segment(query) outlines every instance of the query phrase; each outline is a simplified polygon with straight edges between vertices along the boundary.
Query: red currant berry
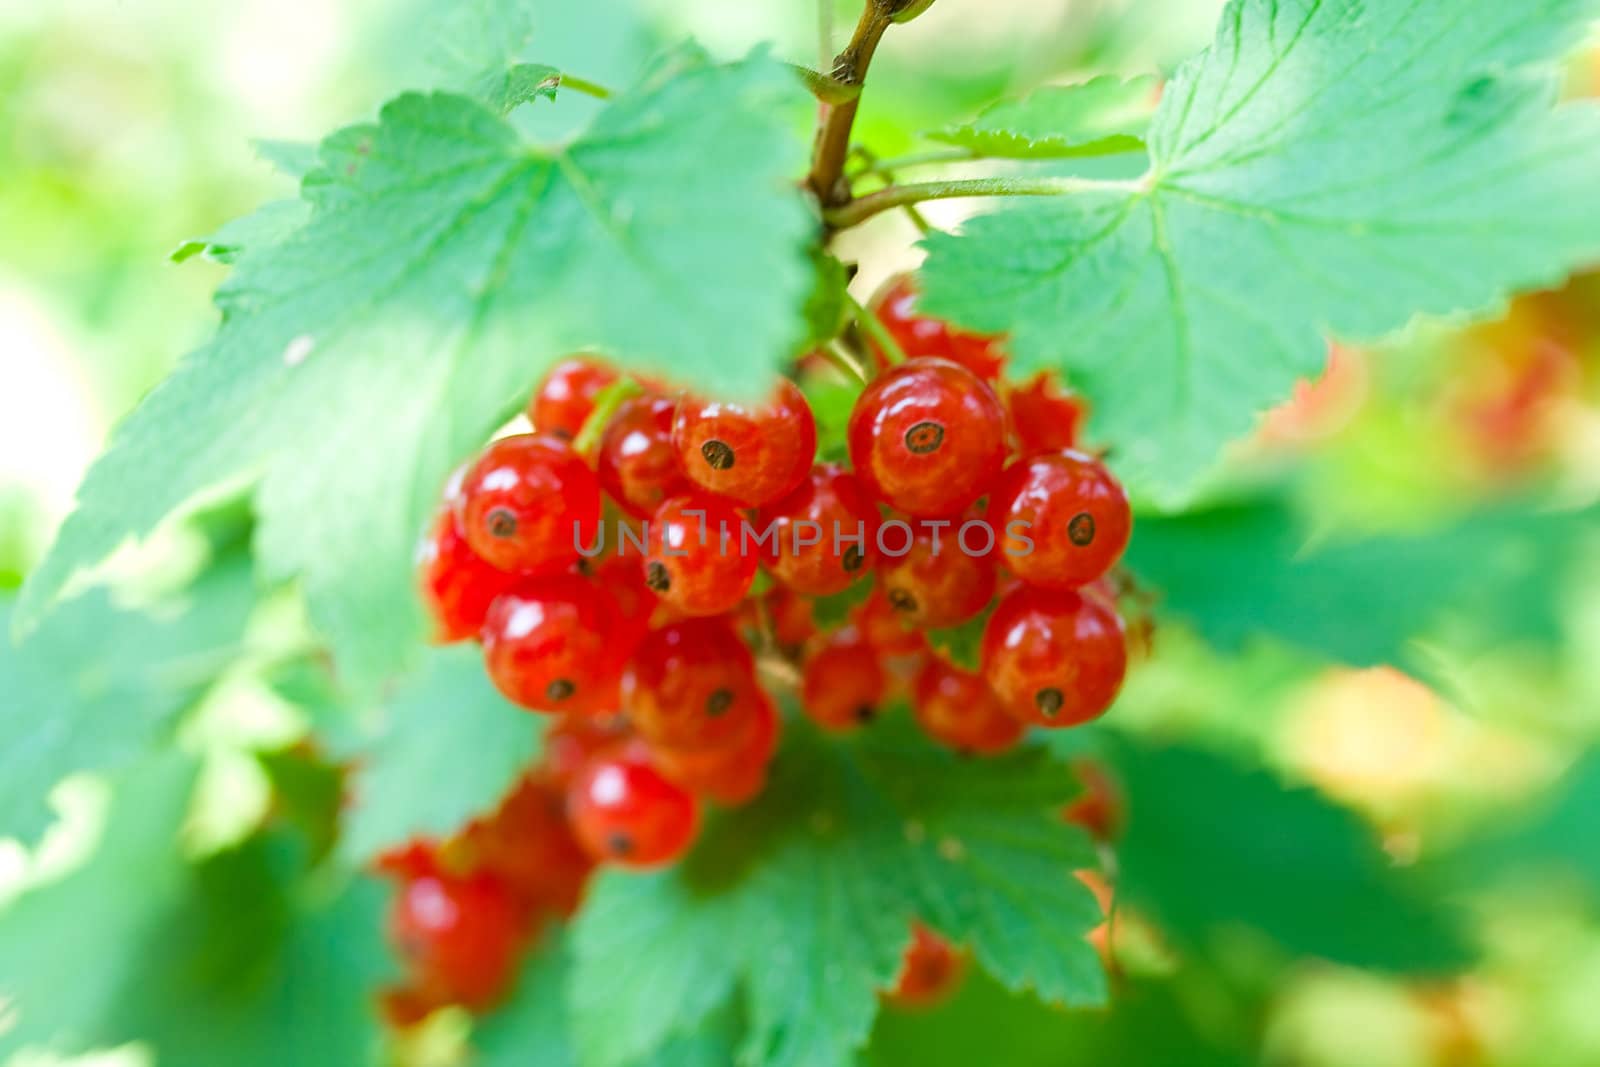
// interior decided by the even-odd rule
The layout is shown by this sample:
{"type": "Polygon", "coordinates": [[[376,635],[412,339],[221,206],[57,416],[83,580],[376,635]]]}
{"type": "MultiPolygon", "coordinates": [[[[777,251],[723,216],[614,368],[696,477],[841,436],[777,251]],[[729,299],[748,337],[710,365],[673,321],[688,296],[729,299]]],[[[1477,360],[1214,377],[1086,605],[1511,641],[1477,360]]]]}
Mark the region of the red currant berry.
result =
{"type": "Polygon", "coordinates": [[[595,714],[615,709],[624,651],[617,646],[617,608],[610,592],[573,576],[535,580],[497,599],[490,610],[482,635],[487,672],[498,689],[511,701],[530,710],[576,714],[595,714]]]}
{"type": "Polygon", "coordinates": [[[599,532],[600,490],[594,474],[566,443],[549,436],[518,435],[495,440],[466,474],[457,508],[458,525],[474,553],[501,570],[529,574],[554,574],[564,570],[579,559],[579,546],[593,545],[599,532]]]}
{"type": "Polygon", "coordinates": [[[549,434],[569,440],[575,438],[593,410],[596,396],[619,377],[616,372],[591,358],[572,358],[560,362],[553,366],[534,394],[528,409],[528,415],[537,432],[549,434]]]}
{"type": "Polygon", "coordinates": [[[908,628],[897,611],[878,587],[873,589],[866,599],[850,612],[850,624],[857,628],[866,642],[883,656],[890,657],[914,656],[926,648],[926,640],[921,632],[908,628]]]}
{"type": "Polygon", "coordinates": [[[744,507],[759,507],[780,499],[798,486],[812,466],[816,447],[815,421],[805,397],[792,382],[783,379],[765,405],[710,402],[686,397],[679,402],[671,435],[683,470],[695,485],[744,507]]]}
{"type": "Polygon", "coordinates": [[[644,561],[646,586],[663,601],[689,616],[719,615],[734,610],[750,589],[758,566],[758,556],[747,536],[744,518],[729,506],[708,497],[682,497],[667,499],[649,521],[649,551],[644,561]]]}
{"type": "Polygon", "coordinates": [[[799,649],[817,633],[817,629],[811,600],[781,585],[775,585],[763,596],[763,604],[774,642],[782,649],[799,649]]]}
{"type": "Polygon", "coordinates": [[[921,521],[913,524],[904,554],[893,556],[903,542],[892,540],[900,534],[885,534],[885,555],[879,566],[878,581],[886,599],[905,625],[921,629],[954,626],[975,616],[993,600],[997,576],[993,559],[996,535],[986,522],[970,514],[966,521],[921,521]]]}
{"type": "Polygon", "coordinates": [[[876,718],[887,692],[888,680],[877,653],[854,627],[847,626],[833,634],[805,660],[802,675],[802,703],[807,716],[829,730],[852,730],[876,718]]]}
{"type": "Polygon", "coordinates": [[[626,724],[620,716],[566,716],[554,722],[545,730],[541,760],[535,776],[563,790],[585,763],[601,752],[614,748],[628,739],[626,724]]]}
{"type": "Polygon", "coordinates": [[[963,957],[942,937],[919,922],[913,924],[913,937],[904,957],[901,972],[887,995],[888,1000],[899,1007],[914,1008],[926,1007],[941,1002],[958,987],[964,974],[963,957]]]}
{"type": "Polygon", "coordinates": [[[476,555],[459,532],[453,510],[447,508],[440,511],[429,534],[418,547],[418,567],[424,600],[433,621],[433,639],[441,644],[477,637],[493,600],[515,584],[517,577],[488,564],[476,555]]]}
{"type": "Polygon", "coordinates": [[[1001,538],[1006,565],[1017,577],[1032,585],[1056,589],[1079,588],[1105,575],[1121,556],[1128,543],[1132,526],[1131,510],[1124,490],[1099,461],[1080,452],[1064,451],[1039,454],[1010,466],[995,485],[988,512],[1001,538]]]}
{"type": "Polygon", "coordinates": [[[694,618],[674,623],[649,634],[637,648],[621,679],[622,704],[632,725],[653,745],[695,749],[724,747],[738,740],[748,728],[757,705],[766,700],[756,681],[753,659],[747,647],[724,618],[694,618]]]}
{"type": "Polygon", "coordinates": [[[525,775],[490,816],[470,823],[453,847],[466,869],[485,870],[497,876],[530,915],[550,912],[566,917],[576,910],[593,862],[577,843],[566,820],[564,789],[544,775],[525,775]]]}
{"type": "Polygon", "coordinates": [[[914,684],[914,715],[930,738],[959,751],[982,755],[997,753],[1012,748],[1024,734],[1026,726],[1007,714],[982,676],[957,668],[932,656],[919,673],[914,684]]]}
{"type": "Polygon", "coordinates": [[[597,757],[581,770],[568,791],[568,811],[578,840],[594,859],[635,868],[655,867],[671,862],[687,852],[698,827],[698,806],[692,794],[663,777],[636,746],[624,746],[620,750],[597,757]]]}
{"type": "Polygon", "coordinates": [[[671,398],[659,396],[636,396],[625,401],[606,425],[597,453],[597,473],[602,488],[626,510],[636,517],[647,518],[668,498],[690,492],[691,485],[683,473],[671,438],[676,402],[671,398]]]}
{"type": "Polygon", "coordinates": [[[435,869],[404,877],[389,912],[389,935],[405,963],[415,997],[426,1004],[458,1003],[478,1012],[494,1005],[509,988],[528,932],[522,911],[503,882],[487,871],[457,876],[435,869]]]}
{"type": "Polygon", "coordinates": [[[1104,766],[1093,760],[1081,758],[1072,762],[1072,769],[1084,792],[1062,808],[1062,816],[1066,821],[1082,827],[1098,840],[1109,841],[1117,837],[1125,820],[1125,803],[1121,789],[1104,766]]]}
{"type": "Polygon", "coordinates": [[[738,806],[752,799],[762,791],[766,781],[767,769],[776,751],[780,730],[780,719],[772,700],[762,695],[745,736],[724,748],[694,749],[659,748],[653,750],[654,761],[663,774],[696,794],[707,796],[725,806],[738,806]]]}
{"type": "Polygon", "coordinates": [[[761,510],[756,521],[759,536],[771,535],[765,546],[767,566],[772,575],[792,591],[809,596],[826,596],[843,591],[872,567],[877,558],[877,537],[880,518],[877,508],[853,476],[834,464],[819,464],[802,484],[786,497],[761,510]]]}
{"type": "Polygon", "coordinates": [[[1023,455],[1074,448],[1085,413],[1084,401],[1080,397],[1057,388],[1050,373],[1045,372],[1037,375],[1026,384],[1012,388],[1007,395],[1007,408],[1018,451],[1023,455]]]}
{"type": "MultiPolygon", "coordinates": [[[[916,312],[917,290],[912,275],[903,274],[891,278],[872,299],[872,308],[879,320],[907,357],[935,357],[949,360],[963,366],[986,381],[996,381],[1002,370],[1005,357],[1002,339],[958,330],[942,320],[916,312]]],[[[874,352],[882,366],[884,354],[873,345],[874,352]]]]}
{"type": "Polygon", "coordinates": [[[985,628],[980,649],[983,674],[1006,710],[1022,722],[1051,727],[1073,726],[1095,719],[1109,708],[1120,688],[1126,669],[1126,650],[1121,619],[1102,604],[1073,592],[1044,590],[1024,586],[1001,600],[985,628]]]}
{"type": "Polygon", "coordinates": [[[646,634],[659,604],[657,596],[647,587],[644,569],[637,554],[609,554],[597,561],[586,560],[581,570],[587,570],[592,576],[593,584],[604,588],[613,596],[618,612],[617,642],[620,656],[624,661],[646,634]]]}
{"type": "Polygon", "coordinates": [[[852,412],[848,429],[849,453],[857,475],[869,491],[898,510],[917,517],[943,517],[958,514],[983,493],[1001,470],[1006,452],[1004,410],[992,389],[965,368],[940,359],[913,359],[880,375],[861,393],[852,412]]]}

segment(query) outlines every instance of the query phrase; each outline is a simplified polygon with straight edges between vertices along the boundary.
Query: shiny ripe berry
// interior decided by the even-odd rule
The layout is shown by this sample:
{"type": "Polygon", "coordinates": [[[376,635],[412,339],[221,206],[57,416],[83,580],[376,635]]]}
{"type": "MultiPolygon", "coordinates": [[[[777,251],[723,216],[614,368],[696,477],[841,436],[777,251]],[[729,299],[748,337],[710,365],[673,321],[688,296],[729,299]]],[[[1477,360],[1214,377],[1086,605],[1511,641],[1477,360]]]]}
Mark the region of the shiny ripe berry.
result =
{"type": "Polygon", "coordinates": [[[1079,433],[1086,410],[1082,398],[1058,388],[1049,372],[1042,372],[1024,384],[1011,389],[1005,397],[1011,428],[1019,453],[1025,456],[1038,452],[1076,448],[1079,433]]]}
{"type": "Polygon", "coordinates": [[[495,685],[511,701],[534,711],[573,714],[596,714],[616,709],[623,654],[617,643],[618,616],[615,601],[606,589],[570,575],[527,582],[514,592],[503,595],[491,607],[482,635],[487,672],[495,685]]]}
{"type": "Polygon", "coordinates": [[[628,737],[627,723],[619,716],[566,716],[553,722],[544,733],[541,760],[534,776],[564,791],[580,768],[598,754],[626,741],[628,737]]]}
{"type": "Polygon", "coordinates": [[[490,565],[475,554],[459,532],[453,510],[447,508],[440,511],[429,534],[420,544],[418,552],[418,571],[424,600],[433,623],[433,641],[449,643],[477,637],[493,600],[516,583],[517,577],[490,565]]]}
{"type": "Polygon", "coordinates": [[[808,717],[827,729],[841,731],[858,728],[876,718],[887,692],[888,679],[876,651],[854,627],[847,626],[828,637],[822,645],[808,656],[803,666],[801,695],[803,707],[808,717]]]}
{"type": "Polygon", "coordinates": [[[631,724],[652,745],[691,749],[729,746],[746,732],[759,704],[766,699],[757,682],[752,654],[725,618],[691,618],[674,623],[652,632],[640,643],[622,676],[622,704],[631,724]]]}
{"type": "Polygon", "coordinates": [[[926,639],[920,631],[908,628],[901,615],[886,598],[880,586],[873,589],[863,602],[850,611],[850,624],[858,630],[865,641],[883,656],[894,657],[914,656],[926,648],[926,639]]]}
{"type": "Polygon", "coordinates": [[[594,359],[581,357],[564,360],[552,367],[532,398],[528,410],[528,415],[536,431],[569,440],[576,437],[593,410],[596,396],[618,378],[617,373],[594,359]]]}
{"type": "Polygon", "coordinates": [[[966,369],[944,360],[913,359],[878,376],[858,397],[847,428],[850,457],[858,478],[872,494],[910,516],[938,518],[958,514],[989,488],[1003,466],[1006,451],[1004,410],[992,389],[966,369]]]}
{"type": "Polygon", "coordinates": [[[510,987],[527,933],[523,912],[502,880],[485,871],[460,876],[438,870],[403,879],[389,913],[388,927],[391,940],[405,963],[411,987],[417,1000],[434,1004],[457,1003],[478,1012],[494,1005],[510,987]]]}
{"type": "Polygon", "coordinates": [[[1011,465],[995,485],[988,512],[1002,541],[1001,551],[1006,565],[1022,581],[1045,588],[1066,589],[1081,587],[1105,575],[1125,551],[1131,533],[1132,515],[1125,491],[1097,459],[1076,451],[1042,453],[1011,465]]]}
{"type": "Polygon", "coordinates": [[[489,871],[500,879],[530,916],[551,913],[565,917],[575,912],[593,862],[573,837],[565,815],[565,789],[544,775],[524,775],[492,813],[469,824],[451,849],[467,869],[489,871]]]}
{"type": "Polygon", "coordinates": [[[1005,709],[1020,721],[1047,727],[1069,727],[1095,719],[1109,708],[1118,693],[1126,670],[1126,650],[1121,619],[1104,605],[1073,592],[1023,587],[1002,599],[985,627],[981,647],[982,672],[1005,709]]]}
{"type": "Polygon", "coordinates": [[[912,940],[903,959],[901,971],[886,997],[894,1005],[905,1008],[927,1007],[941,1002],[958,987],[964,974],[964,959],[948,941],[921,923],[914,923],[912,940]]]}
{"type": "Polygon", "coordinates": [[[646,586],[659,598],[687,616],[719,615],[736,609],[751,587],[759,562],[753,539],[745,537],[745,521],[737,511],[712,498],[683,496],[669,499],[649,519],[649,551],[643,562],[646,586]]]}
{"type": "Polygon", "coordinates": [[[780,718],[773,701],[762,693],[745,734],[725,747],[698,749],[654,748],[651,756],[662,774],[698,795],[705,796],[725,806],[738,806],[756,797],[765,786],[768,767],[776,751],[780,732],[780,718]]]}
{"type": "Polygon", "coordinates": [[[759,507],[780,499],[800,485],[813,464],[816,447],[816,426],[806,398],[792,382],[783,379],[765,404],[757,405],[705,401],[687,396],[679,401],[671,435],[684,472],[693,483],[742,507],[759,507]]]}
{"type": "Polygon", "coordinates": [[[578,841],[597,860],[634,868],[656,867],[674,861],[688,850],[698,827],[698,804],[690,793],[660,775],[637,746],[627,746],[596,758],[579,771],[568,791],[568,812],[578,841]]]}
{"type": "Polygon", "coordinates": [[[992,601],[997,581],[993,553],[996,542],[995,532],[982,520],[970,515],[966,521],[912,522],[909,540],[898,530],[885,534],[885,555],[879,565],[877,584],[903,624],[920,629],[954,626],[975,616],[992,601]],[[895,554],[903,545],[907,550],[896,558],[895,554]]]}
{"type": "MultiPolygon", "coordinates": [[[[986,381],[995,381],[1000,375],[1006,357],[1001,338],[960,331],[942,320],[918,313],[916,307],[918,293],[912,275],[903,274],[890,279],[872,300],[872,308],[879,320],[908,358],[931,357],[946,359],[961,365],[986,381]]],[[[874,347],[874,352],[881,364],[885,356],[874,347]]]]}
{"type": "Polygon", "coordinates": [[[774,641],[781,649],[799,649],[817,633],[817,629],[811,600],[781,585],[775,585],[762,597],[762,605],[774,641]]]}
{"type": "Polygon", "coordinates": [[[498,569],[525,574],[560,573],[579,559],[578,545],[591,546],[598,536],[601,504],[599,485],[594,475],[567,443],[549,436],[517,435],[494,441],[465,475],[456,511],[460,528],[472,550],[498,569]]]}
{"type": "Polygon", "coordinates": [[[853,475],[834,464],[818,464],[796,490],[760,511],[754,525],[759,536],[772,535],[765,545],[767,570],[791,591],[808,596],[826,596],[841,592],[868,572],[877,560],[878,509],[853,475]]]}
{"type": "Polygon", "coordinates": [[[640,556],[633,552],[631,543],[627,554],[610,554],[597,561],[586,561],[594,585],[602,587],[610,593],[616,604],[618,620],[616,635],[619,658],[625,660],[646,634],[659,602],[658,597],[648,587],[640,556]]]}
{"type": "Polygon", "coordinates": [[[958,751],[981,755],[997,753],[1012,748],[1024,734],[1026,726],[1006,713],[982,676],[957,668],[932,656],[919,673],[914,684],[913,709],[917,721],[932,739],[958,751]]]}
{"type": "Polygon", "coordinates": [[[647,518],[669,497],[686,494],[691,487],[681,468],[671,437],[676,403],[672,398],[657,396],[636,396],[625,401],[606,425],[596,456],[598,478],[603,489],[627,511],[636,517],[647,518]]]}

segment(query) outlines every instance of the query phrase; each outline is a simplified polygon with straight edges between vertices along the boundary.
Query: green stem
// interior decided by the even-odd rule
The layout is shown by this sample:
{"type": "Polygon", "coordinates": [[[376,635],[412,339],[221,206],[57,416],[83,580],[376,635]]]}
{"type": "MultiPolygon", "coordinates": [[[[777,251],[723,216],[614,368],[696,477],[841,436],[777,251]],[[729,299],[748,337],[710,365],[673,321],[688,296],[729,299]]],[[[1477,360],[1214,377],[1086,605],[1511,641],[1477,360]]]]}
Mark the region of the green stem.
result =
{"type": "MultiPolygon", "coordinates": [[[[817,133],[811,169],[806,181],[820,203],[825,206],[841,204],[849,199],[849,188],[841,179],[860,96],[828,108],[817,133]]],[[[878,0],[868,0],[849,44],[835,59],[832,74],[836,80],[849,85],[862,85],[875,50],[882,36],[892,22],[892,17],[879,6],[878,0]]]]}
{"type": "Polygon", "coordinates": [[[643,393],[643,389],[633,378],[623,377],[609,384],[596,395],[594,406],[572,442],[572,449],[586,460],[590,459],[598,447],[607,425],[624,402],[633,397],[643,393]]]}
{"type": "Polygon", "coordinates": [[[980,158],[969,150],[956,147],[941,149],[935,149],[882,160],[871,159],[858,175],[892,173],[905,169],[923,166],[975,161],[980,158]]]}
{"type": "Polygon", "coordinates": [[[876,316],[847,291],[843,294],[850,307],[858,328],[883,350],[887,362],[892,365],[904,362],[908,358],[905,352],[876,316]]]}
{"type": "Polygon", "coordinates": [[[1054,177],[999,177],[936,181],[889,186],[839,206],[824,209],[823,217],[828,227],[835,231],[851,228],[884,211],[932,200],[994,196],[1055,196],[1099,190],[1137,191],[1140,183],[1054,177]]]}
{"type": "Polygon", "coordinates": [[[595,82],[563,72],[560,76],[560,87],[568,89],[600,100],[609,99],[613,94],[611,90],[595,82]]]}
{"type": "Polygon", "coordinates": [[[826,343],[820,350],[821,354],[835,367],[864,386],[869,383],[870,377],[865,366],[855,354],[850,352],[837,338],[826,343]]]}

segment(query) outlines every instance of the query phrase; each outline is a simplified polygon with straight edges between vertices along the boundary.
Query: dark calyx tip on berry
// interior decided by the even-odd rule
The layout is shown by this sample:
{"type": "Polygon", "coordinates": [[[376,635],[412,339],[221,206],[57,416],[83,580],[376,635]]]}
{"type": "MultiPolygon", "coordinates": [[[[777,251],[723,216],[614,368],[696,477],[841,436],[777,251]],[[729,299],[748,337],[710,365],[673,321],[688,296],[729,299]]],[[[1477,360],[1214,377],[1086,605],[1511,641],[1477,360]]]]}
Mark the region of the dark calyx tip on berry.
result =
{"type": "Polygon", "coordinates": [[[711,439],[702,444],[700,451],[707,464],[715,470],[724,471],[732,468],[735,464],[735,454],[732,448],[726,443],[717,439],[711,439]]]}
{"type": "Polygon", "coordinates": [[[606,846],[609,853],[616,856],[625,857],[632,853],[634,846],[631,836],[618,832],[609,835],[606,839],[606,846]]]}
{"type": "Polygon", "coordinates": [[[1092,543],[1096,533],[1096,526],[1093,516],[1086,512],[1078,514],[1071,519],[1067,528],[1068,537],[1074,546],[1085,547],[1092,543]]]}
{"type": "Polygon", "coordinates": [[[917,610],[917,602],[913,594],[904,589],[894,588],[887,593],[887,598],[891,606],[897,611],[909,613],[917,610]]]}
{"type": "Polygon", "coordinates": [[[917,455],[925,455],[938,449],[943,443],[945,436],[945,427],[935,421],[922,421],[912,426],[904,435],[904,443],[909,451],[917,455]]]}
{"type": "Polygon", "coordinates": [[[514,536],[517,529],[517,520],[515,515],[510,509],[502,507],[490,509],[485,519],[485,526],[490,536],[503,539],[514,536]]]}
{"type": "Polygon", "coordinates": [[[577,689],[572,681],[564,678],[557,678],[548,683],[545,693],[547,699],[554,701],[562,701],[572,696],[577,689]]]}
{"type": "Polygon", "coordinates": [[[859,546],[852,545],[842,556],[841,563],[845,573],[853,573],[859,570],[864,562],[864,553],[859,546]]]}
{"type": "Polygon", "coordinates": [[[734,702],[734,693],[728,688],[719,688],[710,694],[706,703],[706,712],[714,718],[727,712],[734,702]]]}
{"type": "Polygon", "coordinates": [[[646,568],[646,585],[652,591],[659,594],[667,591],[670,586],[670,577],[665,566],[661,562],[651,561],[646,568]]]}
{"type": "Polygon", "coordinates": [[[1060,689],[1052,687],[1039,690],[1035,696],[1035,702],[1040,711],[1047,717],[1053,717],[1059,713],[1064,703],[1064,697],[1060,689]]]}
{"type": "Polygon", "coordinates": [[[877,713],[875,708],[871,705],[863,705],[855,709],[854,714],[855,720],[860,723],[869,723],[875,719],[877,713]]]}

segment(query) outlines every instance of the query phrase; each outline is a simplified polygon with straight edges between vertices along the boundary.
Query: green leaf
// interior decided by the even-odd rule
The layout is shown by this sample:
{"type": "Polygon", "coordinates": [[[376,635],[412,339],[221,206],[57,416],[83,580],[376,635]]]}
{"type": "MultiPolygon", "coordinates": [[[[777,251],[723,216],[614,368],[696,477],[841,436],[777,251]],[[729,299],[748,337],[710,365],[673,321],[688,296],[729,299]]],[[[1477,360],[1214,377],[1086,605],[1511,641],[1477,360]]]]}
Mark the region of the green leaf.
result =
{"type": "Polygon", "coordinates": [[[817,435],[817,458],[819,462],[848,463],[848,421],[863,387],[856,381],[841,381],[823,377],[816,377],[805,383],[803,390],[815,418],[817,435]]]}
{"type": "Polygon", "coordinates": [[[781,756],[768,789],[753,805],[712,822],[692,855],[674,871],[646,875],[606,874],[596,884],[574,931],[576,965],[570,995],[577,1044],[590,1067],[614,1067],[637,1062],[673,1034],[688,1032],[740,988],[750,1030],[743,1048],[752,1062],[777,1065],[841,1063],[865,1039],[877,1009],[876,992],[893,981],[915,917],[972,948],[978,963],[1012,989],[1030,988],[1047,1001],[1098,1004],[1107,992],[1098,957],[1082,937],[1100,921],[1098,905],[1071,873],[1096,862],[1086,837],[1058,819],[1059,804],[1074,792],[1070,774],[1037,749],[992,760],[962,760],[932,746],[902,723],[883,722],[853,744],[818,736],[801,725],[781,756]]]}
{"type": "MultiPolygon", "coordinates": [[[[572,1045],[563,996],[571,971],[570,951],[565,940],[540,945],[527,961],[511,999],[474,1029],[474,1067],[523,1067],[535,1063],[542,1067],[578,1067],[579,1061],[572,1045]]],[[[674,1038],[645,1060],[645,1067],[726,1067],[733,1062],[740,1032],[736,1015],[726,1004],[688,1034],[674,1038]]]]}
{"type": "MultiPolygon", "coordinates": [[[[94,589],[70,601],[18,645],[0,637],[0,835],[34,839],[51,820],[45,797],[58,781],[76,771],[112,771],[131,764],[169,734],[176,718],[197,701],[236,654],[256,595],[246,557],[232,557],[204,573],[178,600],[155,606],[150,613],[119,608],[105,589],[94,589]]],[[[11,605],[0,600],[0,635],[7,634],[11,605]]]]}
{"type": "Polygon", "coordinates": [[[317,145],[303,142],[269,139],[257,139],[251,143],[259,156],[284,175],[299,180],[318,166],[317,145]]]}
{"type": "Polygon", "coordinates": [[[469,89],[469,93],[502,114],[508,113],[521,104],[541,97],[553,101],[561,82],[560,72],[554,67],[532,63],[516,63],[508,68],[493,70],[480,78],[469,89]]]}
{"type": "Polygon", "coordinates": [[[1583,38],[1596,7],[1592,0],[1418,0],[1409,4],[1362,0],[1231,0],[1212,48],[1183,67],[1163,95],[1149,135],[1150,172],[1135,183],[1062,183],[1072,195],[1035,197],[965,224],[962,235],[933,234],[922,274],[926,310],[984,332],[1010,331],[1014,373],[1060,366],[1093,402],[1092,436],[1113,446],[1122,475],[1162,499],[1183,498],[1214,464],[1224,443],[1249,431],[1258,412],[1288,396],[1296,379],[1314,377],[1325,363],[1325,334],[1362,341],[1390,333],[1419,313],[1483,312],[1500,305],[1508,291],[1545,287],[1600,255],[1600,220],[1587,195],[1600,183],[1600,108],[1590,102],[1553,107],[1560,55],[1583,38]]]}
{"type": "Polygon", "coordinates": [[[1587,893],[1591,901],[1600,901],[1600,823],[1594,816],[1600,808],[1600,754],[1588,752],[1547,792],[1522,810],[1515,811],[1466,842],[1439,863],[1442,873],[1473,891],[1515,880],[1535,880],[1553,877],[1575,880],[1587,893]]]}
{"type": "Polygon", "coordinates": [[[1451,636],[1488,645],[1531,640],[1553,643],[1561,637],[1560,610],[1586,550],[1600,542],[1600,509],[1547,513],[1511,509],[1468,516],[1436,530],[1312,542],[1304,523],[1284,500],[1264,499],[1171,517],[1143,516],[1137,522],[1128,565],[1158,593],[1163,612],[1191,621],[1210,642],[1225,650],[1237,650],[1254,637],[1270,636],[1312,652],[1357,665],[1401,663],[1417,659],[1412,642],[1447,621],[1456,623],[1451,636]]]}
{"type": "Polygon", "coordinates": [[[622,364],[719,392],[759,393],[802,332],[798,314],[809,280],[801,249],[814,226],[793,187],[803,148],[785,123],[801,94],[783,67],[761,56],[723,67],[679,51],[640,86],[605,106],[585,134],[562,146],[529,145],[500,117],[466,97],[406,94],[384,107],[379,122],[338,132],[321,146],[323,165],[301,184],[313,217],[290,240],[243,255],[218,297],[226,315],[216,340],[189,357],[122,425],[85,482],[55,547],[25,587],[19,615],[27,626],[56,598],[70,577],[220,483],[257,478],[258,554],[266,574],[303,576],[313,622],[332,640],[345,683],[366,688],[411,657],[422,632],[421,610],[412,588],[412,549],[448,473],[518,407],[544,367],[575,349],[595,350],[622,364]]]}
{"type": "Polygon", "coordinates": [[[1197,749],[1146,747],[1129,743],[1114,752],[1129,807],[1126,833],[1119,849],[1118,898],[1152,916],[1173,939],[1201,949],[1234,928],[1256,929],[1292,955],[1315,957],[1362,968],[1405,973],[1438,973],[1458,969],[1472,960],[1457,919],[1417,873],[1396,870],[1359,819],[1311,790],[1288,787],[1267,773],[1197,749]]]}
{"type": "Polygon", "coordinates": [[[488,680],[477,645],[457,645],[428,651],[423,669],[389,701],[375,733],[366,746],[351,753],[357,766],[352,775],[353,802],[340,851],[359,864],[382,851],[416,836],[445,836],[476,815],[491,810],[538,754],[543,720],[507,702],[488,680]]]}
{"type": "Polygon", "coordinates": [[[309,205],[299,200],[269,201],[253,213],[229,221],[209,236],[186,241],[169,255],[172,262],[183,262],[197,255],[225,264],[231,264],[247,249],[257,250],[279,244],[305,224],[311,213],[309,205]]]}
{"type": "Polygon", "coordinates": [[[804,305],[804,316],[807,328],[805,348],[816,347],[838,336],[850,313],[847,290],[849,271],[836,256],[816,248],[810,253],[815,276],[812,290],[804,305]]]}
{"type": "Polygon", "coordinates": [[[1124,80],[1104,75],[1079,84],[1040,88],[1021,100],[999,102],[982,111],[970,122],[926,135],[932,140],[965,148],[976,156],[1023,159],[1053,159],[1116,154],[1144,149],[1143,135],[1154,108],[1158,81],[1150,76],[1124,80]]]}
{"type": "Polygon", "coordinates": [[[377,1031],[372,995],[386,967],[378,886],[367,881],[329,887],[304,879],[304,848],[295,838],[259,837],[189,868],[178,853],[176,834],[186,809],[193,767],[170,754],[138,768],[119,785],[99,847],[84,867],[25,893],[0,915],[0,993],[14,1000],[19,1024],[0,1037],[0,1055],[26,1045],[45,1045],[63,1053],[139,1040],[151,1043],[161,1063],[261,1065],[366,1062],[377,1031]]]}

